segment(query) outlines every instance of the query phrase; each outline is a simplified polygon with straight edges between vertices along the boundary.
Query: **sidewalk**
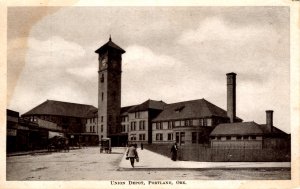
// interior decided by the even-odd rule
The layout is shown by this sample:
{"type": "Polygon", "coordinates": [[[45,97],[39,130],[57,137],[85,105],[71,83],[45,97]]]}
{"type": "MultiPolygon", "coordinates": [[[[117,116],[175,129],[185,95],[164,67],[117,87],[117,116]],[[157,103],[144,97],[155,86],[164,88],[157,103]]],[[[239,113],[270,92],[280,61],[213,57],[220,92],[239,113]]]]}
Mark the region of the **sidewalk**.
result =
{"type": "MultiPolygon", "coordinates": [[[[184,161],[173,161],[169,158],[165,156],[155,153],[146,149],[140,150],[142,149],[138,148],[139,162],[135,162],[135,169],[233,169],[240,168],[238,169],[245,168],[291,168],[291,162],[206,162],[184,161]]],[[[126,151],[119,165],[120,169],[132,169],[129,160],[126,160],[126,151]]]]}

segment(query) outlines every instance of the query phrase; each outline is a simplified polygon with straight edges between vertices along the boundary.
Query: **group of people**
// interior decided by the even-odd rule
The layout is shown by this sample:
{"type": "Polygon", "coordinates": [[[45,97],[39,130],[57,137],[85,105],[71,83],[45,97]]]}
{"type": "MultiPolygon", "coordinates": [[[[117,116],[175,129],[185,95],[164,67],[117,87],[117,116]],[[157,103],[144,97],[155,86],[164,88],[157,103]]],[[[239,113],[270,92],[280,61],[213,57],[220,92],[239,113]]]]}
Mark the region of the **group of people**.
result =
{"type": "MultiPolygon", "coordinates": [[[[137,144],[131,144],[128,149],[126,153],[126,159],[129,160],[130,160],[131,166],[134,168],[135,159],[138,163],[139,159],[139,157],[137,151],[137,144]]],[[[171,159],[174,161],[178,160],[177,159],[177,154],[178,150],[177,143],[174,143],[174,145],[172,145],[171,150],[171,159]]],[[[143,150],[143,144],[141,144],[141,150],[143,150]]]]}

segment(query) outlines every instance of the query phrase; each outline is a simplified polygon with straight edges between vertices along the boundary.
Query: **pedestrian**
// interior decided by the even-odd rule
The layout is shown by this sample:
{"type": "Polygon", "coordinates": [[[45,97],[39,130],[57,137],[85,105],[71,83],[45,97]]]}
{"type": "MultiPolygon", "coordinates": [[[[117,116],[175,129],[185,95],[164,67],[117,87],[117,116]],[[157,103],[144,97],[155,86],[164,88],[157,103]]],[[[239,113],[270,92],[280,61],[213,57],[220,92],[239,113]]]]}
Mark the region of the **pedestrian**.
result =
{"type": "Polygon", "coordinates": [[[177,152],[178,150],[177,143],[175,142],[171,149],[171,158],[174,162],[175,161],[177,160],[177,152]]]}
{"type": "Polygon", "coordinates": [[[129,159],[132,167],[134,168],[134,164],[135,158],[138,158],[138,155],[135,145],[130,145],[130,146],[127,151],[126,155],[126,159],[130,158],[129,159]]]}
{"type": "Polygon", "coordinates": [[[141,150],[143,150],[143,143],[141,143],[141,150]]]}

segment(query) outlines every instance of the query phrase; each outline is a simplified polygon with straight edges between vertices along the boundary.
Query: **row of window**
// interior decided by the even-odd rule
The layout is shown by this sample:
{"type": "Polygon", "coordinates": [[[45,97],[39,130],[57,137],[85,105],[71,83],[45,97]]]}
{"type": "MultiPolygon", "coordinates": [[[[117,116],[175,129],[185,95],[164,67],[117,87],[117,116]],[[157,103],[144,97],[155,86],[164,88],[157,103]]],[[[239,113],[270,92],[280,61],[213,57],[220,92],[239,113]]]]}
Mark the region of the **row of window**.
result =
{"type": "MultiPolygon", "coordinates": [[[[139,136],[138,140],[141,141],[145,141],[145,134],[139,134],[139,136]]],[[[136,139],[136,135],[132,135],[130,138],[130,141],[136,141],[137,137],[136,139]]]]}
{"type": "MultiPolygon", "coordinates": [[[[138,122],[139,124],[139,130],[145,130],[145,125],[146,121],[144,120],[142,120],[138,122]]],[[[135,131],[136,129],[137,122],[133,121],[135,122],[131,122],[130,125],[130,129],[131,131],[135,131]]]]}
{"type": "MultiPolygon", "coordinates": [[[[97,130],[95,130],[95,126],[90,126],[89,130],[90,128],[90,132],[97,132],[98,134],[98,124],[97,126],[97,130]]],[[[103,132],[103,125],[101,125],[100,130],[100,132],[103,132]]]]}
{"type": "MultiPolygon", "coordinates": [[[[96,118],[87,119],[87,123],[96,123],[97,122],[97,118],[95,117],[96,118]]],[[[102,123],[104,119],[102,115],[101,117],[101,121],[102,123]]]]}
{"type": "Polygon", "coordinates": [[[195,119],[179,120],[175,121],[161,122],[156,122],[151,126],[157,130],[161,130],[165,128],[170,129],[171,129],[175,127],[184,126],[212,126],[212,119],[208,118],[202,118],[200,119],[195,119]]]}
{"type": "Polygon", "coordinates": [[[95,126],[90,126],[90,132],[95,132],[98,131],[98,127],[97,125],[97,130],[95,131],[95,126]]]}
{"type": "MultiPolygon", "coordinates": [[[[239,136],[235,137],[236,139],[237,140],[256,140],[256,136],[239,136]]],[[[223,138],[219,136],[217,137],[211,137],[211,139],[216,140],[220,140],[223,138]]],[[[228,136],[226,136],[226,140],[232,140],[233,138],[234,137],[228,136]]]]}
{"type": "Polygon", "coordinates": [[[121,119],[122,122],[128,122],[128,116],[122,116],[121,119]]]}
{"type": "Polygon", "coordinates": [[[96,123],[97,122],[97,118],[90,118],[92,119],[87,119],[87,123],[96,123]]]}
{"type": "MultiPolygon", "coordinates": [[[[156,141],[163,141],[163,133],[157,133],[156,136],[156,141]]],[[[173,133],[168,133],[167,138],[168,141],[172,141],[173,139],[173,133]]]]}

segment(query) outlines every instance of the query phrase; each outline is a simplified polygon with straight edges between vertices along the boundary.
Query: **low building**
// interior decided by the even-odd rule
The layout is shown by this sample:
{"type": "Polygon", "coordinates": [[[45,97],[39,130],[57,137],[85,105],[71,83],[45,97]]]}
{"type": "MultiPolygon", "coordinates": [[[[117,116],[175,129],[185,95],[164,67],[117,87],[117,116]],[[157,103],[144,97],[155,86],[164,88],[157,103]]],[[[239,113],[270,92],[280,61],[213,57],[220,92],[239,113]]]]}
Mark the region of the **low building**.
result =
{"type": "Polygon", "coordinates": [[[93,113],[97,112],[97,108],[91,105],[81,104],[51,100],[47,100],[29,111],[22,115],[22,118],[28,120],[32,122],[39,122],[46,121],[54,123],[60,128],[64,136],[68,137],[70,141],[70,145],[81,145],[83,142],[85,146],[90,144],[86,144],[86,141],[93,141],[92,144],[95,145],[95,135],[98,139],[97,131],[100,129],[96,127],[97,117],[93,118],[91,123],[90,117],[94,117],[93,113]],[[89,130],[86,134],[87,125],[88,125],[92,132],[89,130]],[[87,119],[90,122],[87,124],[87,119]],[[81,137],[83,135],[86,137],[81,137]]]}
{"type": "Polygon", "coordinates": [[[63,129],[55,123],[43,120],[36,118],[32,121],[28,119],[19,117],[19,113],[11,110],[7,110],[7,152],[23,151],[41,149],[47,148],[48,143],[48,139],[54,136],[59,135],[63,135],[63,129]]]}
{"type": "Polygon", "coordinates": [[[22,115],[22,117],[30,120],[34,122],[39,119],[56,123],[58,126],[62,127],[64,133],[81,133],[85,132],[86,128],[86,120],[88,113],[94,110],[98,110],[94,106],[67,102],[57,101],[52,100],[48,100],[43,103],[37,106],[31,110],[22,115]]]}
{"type": "Polygon", "coordinates": [[[267,124],[258,124],[253,121],[252,122],[230,123],[220,124],[210,133],[211,148],[226,149],[253,149],[274,148],[281,148],[288,147],[290,142],[288,138],[289,136],[288,134],[282,131],[273,125],[272,115],[273,111],[267,111],[267,124]]]}

